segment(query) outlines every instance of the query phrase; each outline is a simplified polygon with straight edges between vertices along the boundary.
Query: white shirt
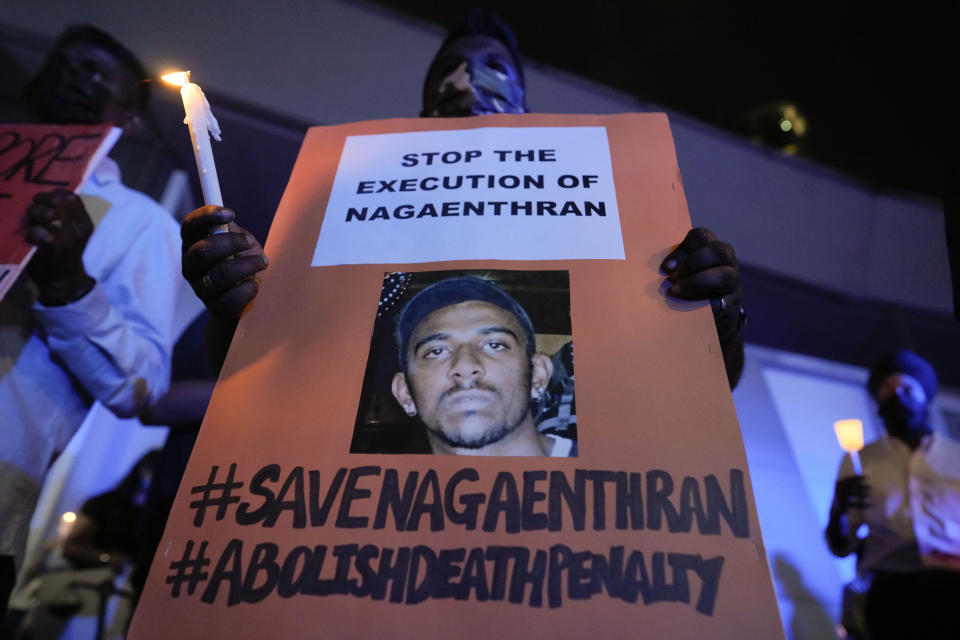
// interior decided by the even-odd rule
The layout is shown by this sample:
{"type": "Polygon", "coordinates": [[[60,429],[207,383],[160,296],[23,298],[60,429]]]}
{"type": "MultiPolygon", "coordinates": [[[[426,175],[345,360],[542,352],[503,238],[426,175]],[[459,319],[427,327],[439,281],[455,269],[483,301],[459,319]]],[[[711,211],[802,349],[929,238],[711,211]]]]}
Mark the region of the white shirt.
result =
{"type": "Polygon", "coordinates": [[[939,565],[960,569],[960,442],[950,438],[938,436],[929,442],[925,452],[911,464],[910,497],[914,519],[913,527],[920,553],[926,564],[939,565]]]}
{"type": "MultiPolygon", "coordinates": [[[[858,563],[859,570],[912,570],[922,567],[921,554],[928,557],[934,549],[956,554],[960,549],[960,444],[936,434],[931,434],[913,451],[901,440],[886,436],[867,445],[860,453],[865,478],[870,490],[867,510],[851,510],[849,531],[852,536],[863,521],[870,527],[858,563]]],[[[847,477],[853,474],[850,458],[845,456],[837,478],[847,477]]]]}
{"type": "Polygon", "coordinates": [[[96,226],[83,254],[84,269],[98,282],[81,300],[57,308],[39,305],[28,277],[21,277],[0,304],[0,555],[22,555],[29,522],[47,468],[81,424],[94,398],[122,417],[133,416],[164,395],[169,385],[172,346],[185,325],[174,319],[196,315],[182,312],[184,306],[200,307],[180,273],[180,243],[178,227],[171,215],[150,198],[121,184],[117,163],[105,158],[83,189],[82,199],[96,226]]]}

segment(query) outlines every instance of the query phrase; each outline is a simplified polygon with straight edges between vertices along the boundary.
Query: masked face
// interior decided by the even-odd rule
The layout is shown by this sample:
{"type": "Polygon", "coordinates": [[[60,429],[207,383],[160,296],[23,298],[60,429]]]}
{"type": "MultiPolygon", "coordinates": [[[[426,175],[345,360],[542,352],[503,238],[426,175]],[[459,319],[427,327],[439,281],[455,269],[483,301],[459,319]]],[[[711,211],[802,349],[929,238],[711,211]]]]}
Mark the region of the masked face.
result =
{"type": "Polygon", "coordinates": [[[499,113],[526,113],[524,91],[516,64],[509,50],[499,41],[491,37],[479,35],[471,35],[455,40],[444,48],[430,69],[428,76],[422,115],[428,117],[457,117],[499,113]]]}
{"type": "Polygon", "coordinates": [[[28,99],[35,112],[45,122],[67,124],[94,124],[104,122],[112,122],[122,127],[136,116],[136,79],[130,71],[107,51],[90,43],[80,42],[68,42],[51,53],[41,70],[28,88],[28,99]]]}
{"type": "Polygon", "coordinates": [[[908,375],[898,373],[887,377],[881,383],[877,391],[878,413],[883,420],[889,435],[905,441],[917,440],[931,431],[929,424],[929,403],[922,385],[914,378],[908,375]]]}

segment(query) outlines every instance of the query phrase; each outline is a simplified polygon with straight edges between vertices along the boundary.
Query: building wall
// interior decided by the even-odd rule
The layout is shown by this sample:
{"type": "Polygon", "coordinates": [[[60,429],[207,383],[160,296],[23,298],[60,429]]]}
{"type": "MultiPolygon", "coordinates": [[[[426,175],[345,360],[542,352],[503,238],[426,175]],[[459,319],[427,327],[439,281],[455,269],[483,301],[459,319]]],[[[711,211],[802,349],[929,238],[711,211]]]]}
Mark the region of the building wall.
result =
{"type": "MultiPolygon", "coordinates": [[[[105,28],[136,50],[153,69],[190,68],[195,81],[210,94],[228,96],[259,109],[311,123],[331,124],[368,119],[417,116],[424,72],[443,31],[364,3],[330,0],[271,2],[233,0],[103,3],[44,0],[42,12],[32,2],[5,2],[0,25],[51,38],[66,25],[84,20],[105,28]]],[[[680,163],[694,224],[710,227],[734,242],[742,262],[839,291],[946,313],[951,309],[948,266],[939,201],[891,193],[849,179],[833,171],[799,159],[783,157],[676,114],[671,114],[680,163]]],[[[528,77],[529,106],[534,111],[576,113],[644,111],[661,109],[570,75],[529,62],[528,77]]]]}

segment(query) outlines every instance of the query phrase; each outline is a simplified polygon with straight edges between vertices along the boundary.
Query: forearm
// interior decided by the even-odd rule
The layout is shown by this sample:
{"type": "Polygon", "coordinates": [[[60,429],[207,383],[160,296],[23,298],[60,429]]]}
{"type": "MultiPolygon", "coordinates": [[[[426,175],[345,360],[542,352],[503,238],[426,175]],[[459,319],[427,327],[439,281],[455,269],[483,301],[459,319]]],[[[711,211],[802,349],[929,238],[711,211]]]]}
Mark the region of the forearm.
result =
{"type": "Polygon", "coordinates": [[[234,318],[224,318],[216,314],[211,314],[206,329],[206,341],[207,355],[211,368],[217,373],[221,370],[239,320],[234,318]]]}
{"type": "Polygon", "coordinates": [[[745,359],[744,350],[744,340],[741,332],[738,330],[736,334],[725,342],[721,342],[721,346],[727,377],[731,391],[736,387],[742,374],[745,359]]]}
{"type": "Polygon", "coordinates": [[[187,380],[172,384],[169,392],[158,402],[146,410],[140,417],[142,423],[146,425],[163,425],[175,429],[182,427],[193,427],[202,420],[209,402],[215,384],[214,380],[187,380]]]}
{"type": "Polygon", "coordinates": [[[844,557],[855,551],[855,538],[851,535],[849,517],[834,505],[831,508],[829,521],[825,531],[825,537],[829,548],[832,553],[839,557],[844,557]]]}
{"type": "Polygon", "coordinates": [[[80,299],[89,293],[97,282],[83,270],[68,277],[45,283],[39,290],[39,302],[43,305],[49,307],[57,307],[72,303],[80,299]]]}
{"type": "Polygon", "coordinates": [[[148,318],[146,312],[131,308],[125,317],[113,306],[100,286],[95,286],[79,300],[60,306],[35,305],[34,312],[46,330],[46,340],[49,347],[88,392],[120,417],[133,417],[163,396],[169,384],[170,347],[162,337],[162,333],[148,318]]]}

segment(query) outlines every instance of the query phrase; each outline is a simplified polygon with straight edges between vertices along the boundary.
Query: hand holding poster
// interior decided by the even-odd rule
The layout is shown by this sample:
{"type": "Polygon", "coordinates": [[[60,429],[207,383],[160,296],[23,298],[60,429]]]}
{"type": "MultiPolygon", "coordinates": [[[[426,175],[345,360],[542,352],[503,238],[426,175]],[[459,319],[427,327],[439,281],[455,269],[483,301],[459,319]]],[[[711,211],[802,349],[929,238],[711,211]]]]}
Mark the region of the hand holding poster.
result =
{"type": "Polygon", "coordinates": [[[12,285],[34,251],[23,235],[24,214],[37,194],[55,189],[78,190],[119,137],[120,131],[108,123],[93,125],[0,125],[0,300],[12,285]]]}
{"type": "Polygon", "coordinates": [[[778,637],[782,634],[713,319],[704,305],[667,301],[657,266],[690,225],[665,116],[499,116],[449,120],[395,120],[310,129],[266,243],[271,262],[259,295],[240,325],[183,481],[132,628],[132,638],[189,637],[333,637],[558,637],[778,637]]]}

